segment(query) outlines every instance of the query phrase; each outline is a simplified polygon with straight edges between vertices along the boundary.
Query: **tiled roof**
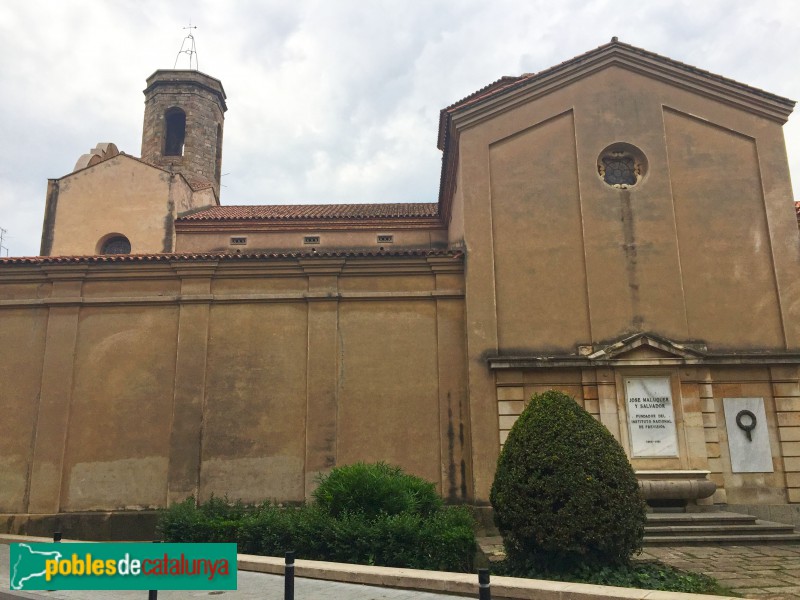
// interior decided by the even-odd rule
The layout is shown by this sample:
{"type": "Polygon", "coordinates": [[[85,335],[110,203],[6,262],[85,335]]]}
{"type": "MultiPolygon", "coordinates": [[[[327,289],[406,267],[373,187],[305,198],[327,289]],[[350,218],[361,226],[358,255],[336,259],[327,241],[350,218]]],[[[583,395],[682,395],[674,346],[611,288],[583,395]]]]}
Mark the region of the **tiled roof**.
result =
{"type": "Polygon", "coordinates": [[[41,264],[70,264],[115,263],[167,262],[180,261],[205,260],[235,260],[333,258],[418,257],[461,257],[463,253],[459,250],[439,250],[425,248],[421,249],[373,250],[345,249],[339,250],[248,253],[183,253],[94,255],[80,256],[0,257],[0,265],[41,264]]]}
{"type": "Polygon", "coordinates": [[[329,204],[218,206],[179,218],[178,221],[214,221],[247,220],[316,220],[339,219],[425,218],[438,216],[438,205],[434,203],[376,203],[374,204],[329,204]]]}

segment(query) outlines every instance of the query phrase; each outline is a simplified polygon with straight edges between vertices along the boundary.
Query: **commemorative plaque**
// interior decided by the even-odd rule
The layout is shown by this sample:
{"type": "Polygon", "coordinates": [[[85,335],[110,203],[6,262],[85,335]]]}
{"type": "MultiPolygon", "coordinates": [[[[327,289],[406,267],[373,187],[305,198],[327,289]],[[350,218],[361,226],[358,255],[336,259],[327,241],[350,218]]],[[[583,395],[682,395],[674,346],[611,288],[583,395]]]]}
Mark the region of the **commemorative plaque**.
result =
{"type": "Polygon", "coordinates": [[[678,447],[670,380],[668,377],[633,377],[625,379],[628,422],[631,450],[631,455],[635,457],[678,457],[678,447]]]}

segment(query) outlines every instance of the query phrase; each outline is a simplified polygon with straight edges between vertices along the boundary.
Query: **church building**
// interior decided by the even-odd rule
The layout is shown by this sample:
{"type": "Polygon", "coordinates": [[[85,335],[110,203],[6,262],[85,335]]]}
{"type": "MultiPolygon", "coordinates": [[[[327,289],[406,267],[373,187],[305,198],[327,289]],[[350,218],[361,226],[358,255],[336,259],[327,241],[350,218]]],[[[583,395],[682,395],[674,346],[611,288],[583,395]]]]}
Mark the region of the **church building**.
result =
{"type": "Polygon", "coordinates": [[[800,236],[782,128],[796,102],[614,40],[542,72],[501,78],[441,111],[437,142],[443,158],[438,203],[238,206],[219,203],[226,95],[221,81],[195,70],[158,70],[146,82],[141,156],[132,156],[105,142],[79,159],[73,172],[48,183],[40,256],[0,258],[0,372],[5,419],[0,424],[0,511],[9,532],[36,531],[45,523],[136,518],[192,496],[292,503],[309,498],[318,476],[338,465],[385,460],[434,482],[447,501],[486,507],[500,448],[531,394],[562,389],[605,425],[622,444],[653,509],[701,511],[713,507],[767,514],[774,520],[800,525],[800,236]]]}

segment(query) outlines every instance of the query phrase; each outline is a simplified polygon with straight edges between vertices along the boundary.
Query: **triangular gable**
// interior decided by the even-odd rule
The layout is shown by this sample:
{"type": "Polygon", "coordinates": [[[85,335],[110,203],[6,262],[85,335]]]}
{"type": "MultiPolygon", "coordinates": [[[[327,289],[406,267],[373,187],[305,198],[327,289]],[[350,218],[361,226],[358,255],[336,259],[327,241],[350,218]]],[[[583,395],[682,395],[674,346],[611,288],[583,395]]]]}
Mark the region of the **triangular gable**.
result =
{"type": "MultiPolygon", "coordinates": [[[[171,171],[165,168],[124,152],[119,152],[115,154],[110,153],[96,160],[88,160],[92,154],[82,156],[76,165],[75,170],[55,180],[62,181],[67,179],[78,173],[82,173],[104,163],[108,163],[125,160],[131,160],[144,166],[158,171],[179,177],[191,190],[195,192],[204,190],[210,188],[213,192],[214,202],[217,206],[219,202],[217,193],[210,181],[198,179],[191,179],[183,174],[178,172],[171,171]],[[87,160],[83,161],[85,156],[87,160]]],[[[113,146],[115,151],[117,147],[112,144],[107,144],[113,146]]]]}
{"type": "Polygon", "coordinates": [[[495,115],[536,99],[604,69],[614,66],[623,68],[735,107],[782,124],[787,121],[794,108],[794,101],[622,42],[613,37],[611,42],[545,70],[516,77],[504,77],[441,110],[437,144],[443,153],[439,195],[440,213],[444,221],[449,222],[458,150],[458,133],[461,129],[481,122],[495,115]]]}
{"type": "Polygon", "coordinates": [[[611,42],[540,72],[527,74],[517,77],[505,77],[442,110],[440,114],[439,147],[443,150],[448,121],[461,120],[474,113],[494,112],[548,93],[610,66],[619,66],[674,85],[684,87],[692,91],[784,124],[793,110],[796,101],[788,99],[620,41],[613,37],[611,42]]]}
{"type": "Polygon", "coordinates": [[[590,360],[605,360],[620,359],[626,357],[634,358],[634,354],[639,355],[635,358],[653,355],[679,359],[697,359],[705,356],[705,352],[681,343],[675,342],[650,333],[639,333],[623,339],[589,354],[586,358],[590,360]]]}

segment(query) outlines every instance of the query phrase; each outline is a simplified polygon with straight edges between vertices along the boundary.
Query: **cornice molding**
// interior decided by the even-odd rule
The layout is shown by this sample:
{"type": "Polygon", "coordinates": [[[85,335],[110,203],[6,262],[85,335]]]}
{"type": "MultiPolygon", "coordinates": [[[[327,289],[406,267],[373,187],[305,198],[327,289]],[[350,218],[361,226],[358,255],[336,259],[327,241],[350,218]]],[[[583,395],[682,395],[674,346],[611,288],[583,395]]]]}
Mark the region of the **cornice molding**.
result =
{"type": "Polygon", "coordinates": [[[748,349],[720,352],[709,351],[705,343],[699,342],[678,342],[650,333],[639,333],[624,338],[599,348],[588,345],[578,345],[578,354],[562,355],[553,355],[541,354],[510,356],[494,356],[487,359],[490,370],[563,368],[674,366],[773,365],[779,364],[786,365],[800,364],[800,352],[774,351],[755,351],[748,349]],[[656,350],[662,355],[655,357],[644,357],[628,356],[632,351],[643,347],[656,350]]]}

